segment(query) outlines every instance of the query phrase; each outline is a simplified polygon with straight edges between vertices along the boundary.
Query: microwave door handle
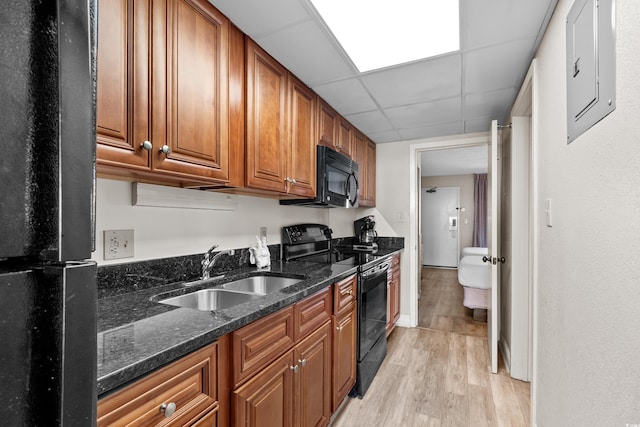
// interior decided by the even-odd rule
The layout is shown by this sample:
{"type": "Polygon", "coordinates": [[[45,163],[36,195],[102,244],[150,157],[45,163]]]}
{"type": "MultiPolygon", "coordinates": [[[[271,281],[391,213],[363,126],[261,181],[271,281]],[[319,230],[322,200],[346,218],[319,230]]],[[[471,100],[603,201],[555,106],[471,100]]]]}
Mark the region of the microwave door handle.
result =
{"type": "Polygon", "coordinates": [[[357,203],[358,199],[358,187],[359,187],[357,178],[355,174],[356,173],[351,173],[347,180],[347,196],[349,196],[351,185],[352,178],[355,183],[355,187],[354,196],[353,200],[349,199],[349,201],[353,207],[357,203]]]}

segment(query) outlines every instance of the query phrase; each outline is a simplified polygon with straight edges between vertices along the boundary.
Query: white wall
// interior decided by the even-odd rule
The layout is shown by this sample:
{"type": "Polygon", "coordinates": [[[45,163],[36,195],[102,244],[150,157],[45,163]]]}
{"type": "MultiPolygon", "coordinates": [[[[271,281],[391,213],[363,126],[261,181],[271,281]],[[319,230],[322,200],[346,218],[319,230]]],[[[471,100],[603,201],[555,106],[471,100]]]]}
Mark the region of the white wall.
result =
{"type": "Polygon", "coordinates": [[[396,236],[395,232],[375,208],[360,208],[352,209],[336,208],[328,209],[290,206],[281,206],[276,199],[238,195],[237,211],[230,211],[132,206],[132,183],[106,179],[98,179],[96,206],[96,250],[91,258],[101,265],[114,264],[174,256],[204,253],[213,243],[218,244],[220,250],[254,246],[260,227],[267,226],[268,244],[281,243],[281,226],[305,222],[327,224],[332,228],[334,237],[354,236],[353,221],[365,215],[374,215],[379,236],[396,236]],[[107,261],[103,260],[103,230],[134,229],[134,257],[107,261]]]}
{"type": "Polygon", "coordinates": [[[640,211],[640,78],[640,3],[636,0],[617,0],[616,28],[617,106],[616,110],[568,146],[566,140],[565,19],[574,1],[560,0],[538,52],[537,75],[533,94],[539,117],[534,122],[534,153],[537,170],[538,241],[536,277],[537,368],[535,372],[537,409],[534,415],[538,426],[614,426],[637,425],[640,421],[640,224],[635,215],[640,211]],[[544,226],[543,201],[552,198],[553,228],[544,226]]]}
{"type": "Polygon", "coordinates": [[[478,134],[458,135],[445,137],[377,144],[377,171],[376,190],[377,208],[382,216],[387,219],[396,234],[405,238],[405,251],[401,259],[401,275],[402,279],[401,294],[401,317],[400,321],[403,325],[414,326],[417,322],[417,268],[421,263],[417,258],[417,204],[419,200],[411,195],[411,188],[419,188],[420,180],[416,173],[411,174],[412,165],[417,168],[416,159],[416,150],[423,149],[453,147],[467,144],[471,145],[486,144],[489,139],[487,132],[478,134]],[[411,221],[414,222],[416,236],[412,231],[411,221]],[[416,182],[412,182],[414,176],[416,182]]]}

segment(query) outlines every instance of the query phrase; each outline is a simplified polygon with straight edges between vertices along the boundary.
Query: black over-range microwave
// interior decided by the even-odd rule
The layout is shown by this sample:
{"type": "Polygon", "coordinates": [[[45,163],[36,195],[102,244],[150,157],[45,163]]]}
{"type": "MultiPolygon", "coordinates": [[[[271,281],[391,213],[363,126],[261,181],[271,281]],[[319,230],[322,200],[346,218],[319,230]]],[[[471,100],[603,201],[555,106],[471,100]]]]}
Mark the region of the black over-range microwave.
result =
{"type": "Polygon", "coordinates": [[[313,207],[344,207],[349,208],[358,206],[358,164],[350,158],[327,147],[318,145],[317,148],[317,180],[316,197],[312,199],[297,199],[281,200],[279,204],[288,205],[297,205],[313,207]]]}

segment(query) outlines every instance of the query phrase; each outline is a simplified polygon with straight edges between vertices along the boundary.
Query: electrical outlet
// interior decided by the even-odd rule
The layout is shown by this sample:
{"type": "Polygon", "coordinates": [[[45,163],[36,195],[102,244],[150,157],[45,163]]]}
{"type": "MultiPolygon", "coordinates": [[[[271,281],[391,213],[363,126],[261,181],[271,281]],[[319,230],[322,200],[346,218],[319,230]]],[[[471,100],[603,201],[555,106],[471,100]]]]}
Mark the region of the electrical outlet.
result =
{"type": "Polygon", "coordinates": [[[104,259],[108,260],[134,257],[134,230],[104,230],[104,259]]]}

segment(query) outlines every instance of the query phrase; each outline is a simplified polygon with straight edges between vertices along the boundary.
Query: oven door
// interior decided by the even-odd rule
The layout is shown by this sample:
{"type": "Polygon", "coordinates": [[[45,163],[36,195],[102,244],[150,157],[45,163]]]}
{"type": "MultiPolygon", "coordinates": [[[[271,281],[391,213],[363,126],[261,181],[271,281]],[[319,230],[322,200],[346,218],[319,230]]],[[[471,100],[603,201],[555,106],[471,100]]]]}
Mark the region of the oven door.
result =
{"type": "Polygon", "coordinates": [[[389,267],[389,263],[383,263],[364,271],[359,275],[359,285],[358,300],[359,304],[358,339],[357,357],[358,361],[362,361],[366,356],[379,338],[386,333],[387,295],[387,271],[389,267]]]}

